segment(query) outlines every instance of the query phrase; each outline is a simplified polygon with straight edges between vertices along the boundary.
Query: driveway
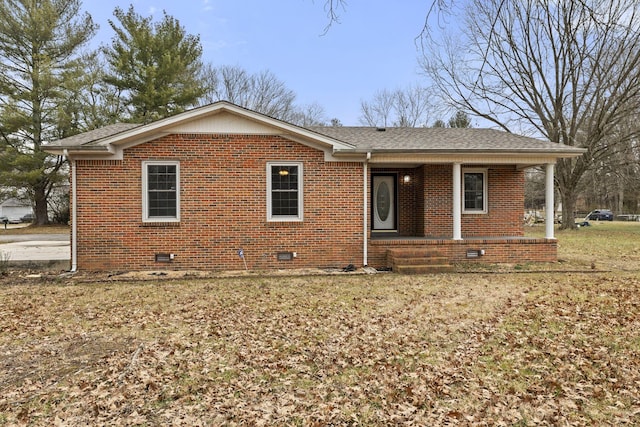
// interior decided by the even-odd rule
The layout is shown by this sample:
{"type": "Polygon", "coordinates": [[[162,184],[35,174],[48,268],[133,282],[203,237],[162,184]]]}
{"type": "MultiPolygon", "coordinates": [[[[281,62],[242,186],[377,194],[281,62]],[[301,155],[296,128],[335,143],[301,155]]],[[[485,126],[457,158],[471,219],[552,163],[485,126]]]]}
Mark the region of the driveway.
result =
{"type": "Polygon", "coordinates": [[[62,261],[70,259],[70,239],[68,234],[24,234],[8,235],[0,234],[0,261],[17,262],[23,262],[62,261]]]}
{"type": "Polygon", "coordinates": [[[7,243],[15,242],[34,241],[65,241],[68,243],[70,239],[69,233],[61,234],[0,234],[0,244],[7,243]]]}

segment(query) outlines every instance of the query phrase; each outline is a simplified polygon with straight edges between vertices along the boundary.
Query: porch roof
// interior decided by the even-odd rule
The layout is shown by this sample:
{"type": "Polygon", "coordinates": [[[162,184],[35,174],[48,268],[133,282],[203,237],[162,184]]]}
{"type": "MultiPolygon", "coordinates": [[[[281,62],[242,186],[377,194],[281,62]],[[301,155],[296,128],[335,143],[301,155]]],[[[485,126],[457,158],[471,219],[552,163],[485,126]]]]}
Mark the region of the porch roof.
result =
{"type": "Polygon", "coordinates": [[[493,129],[463,128],[418,128],[398,127],[386,128],[364,127],[312,127],[314,131],[353,145],[356,149],[339,150],[335,154],[364,153],[385,153],[389,154],[398,153],[451,154],[462,153],[471,154],[475,153],[498,154],[543,154],[555,157],[573,157],[584,153],[585,149],[550,142],[493,129]]]}

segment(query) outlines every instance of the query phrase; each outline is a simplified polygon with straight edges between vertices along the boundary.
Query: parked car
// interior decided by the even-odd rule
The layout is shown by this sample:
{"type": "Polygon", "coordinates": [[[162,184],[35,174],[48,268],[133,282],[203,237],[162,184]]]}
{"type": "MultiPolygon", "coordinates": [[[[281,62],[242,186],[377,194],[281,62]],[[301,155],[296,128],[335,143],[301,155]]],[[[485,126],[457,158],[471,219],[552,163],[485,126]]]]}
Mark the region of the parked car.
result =
{"type": "Polygon", "coordinates": [[[8,219],[8,223],[11,224],[20,224],[22,221],[20,217],[9,217],[8,219]]]}
{"type": "Polygon", "coordinates": [[[9,220],[7,216],[0,216],[0,224],[4,224],[8,223],[9,220]]]}
{"type": "Polygon", "coordinates": [[[26,223],[32,223],[34,220],[34,215],[30,213],[21,217],[21,222],[26,223]]]}
{"type": "Polygon", "coordinates": [[[589,220],[600,220],[613,221],[614,216],[612,211],[611,210],[603,209],[599,209],[591,212],[587,215],[586,219],[589,220]]]}

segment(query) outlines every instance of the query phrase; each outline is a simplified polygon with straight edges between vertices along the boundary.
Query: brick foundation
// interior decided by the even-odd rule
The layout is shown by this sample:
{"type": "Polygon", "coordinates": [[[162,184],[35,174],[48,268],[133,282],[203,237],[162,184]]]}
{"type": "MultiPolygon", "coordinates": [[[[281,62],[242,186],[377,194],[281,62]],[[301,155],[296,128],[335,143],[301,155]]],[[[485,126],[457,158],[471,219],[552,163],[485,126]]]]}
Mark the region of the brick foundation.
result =
{"type": "Polygon", "coordinates": [[[396,239],[371,240],[368,247],[368,261],[370,266],[377,268],[386,268],[390,267],[387,255],[387,250],[400,248],[407,249],[412,248],[421,249],[430,248],[448,258],[449,262],[514,263],[512,264],[531,262],[555,262],[557,258],[557,240],[549,239],[519,238],[499,238],[493,239],[472,238],[465,240],[459,240],[417,239],[405,240],[400,238],[396,239]],[[466,253],[470,250],[475,251],[484,250],[484,255],[474,258],[468,258],[466,253]]]}

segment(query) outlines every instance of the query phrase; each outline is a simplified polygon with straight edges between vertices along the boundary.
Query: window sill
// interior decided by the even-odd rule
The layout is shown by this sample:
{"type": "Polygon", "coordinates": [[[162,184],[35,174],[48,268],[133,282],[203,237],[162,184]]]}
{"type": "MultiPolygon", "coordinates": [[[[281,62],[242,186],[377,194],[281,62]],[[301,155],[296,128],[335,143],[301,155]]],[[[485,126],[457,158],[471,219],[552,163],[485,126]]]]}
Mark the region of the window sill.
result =
{"type": "Polygon", "coordinates": [[[302,227],[304,224],[302,220],[291,220],[277,221],[269,220],[265,223],[267,227],[302,227]]]}
{"type": "Polygon", "coordinates": [[[142,223],[142,227],[178,227],[180,226],[180,221],[143,221],[142,223]]]}

